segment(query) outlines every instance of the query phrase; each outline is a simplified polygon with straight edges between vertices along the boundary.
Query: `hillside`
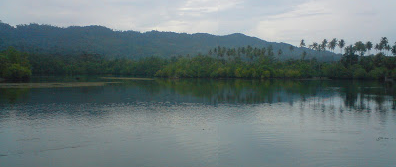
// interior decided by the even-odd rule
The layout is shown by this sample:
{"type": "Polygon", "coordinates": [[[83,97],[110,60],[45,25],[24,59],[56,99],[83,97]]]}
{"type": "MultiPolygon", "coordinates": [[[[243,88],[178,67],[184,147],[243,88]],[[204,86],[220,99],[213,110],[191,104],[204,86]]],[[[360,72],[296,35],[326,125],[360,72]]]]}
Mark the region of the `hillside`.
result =
{"type": "Polygon", "coordinates": [[[194,55],[200,53],[204,54],[217,46],[234,47],[250,46],[259,48],[272,46],[276,53],[280,48],[283,53],[278,58],[282,60],[291,58],[300,59],[303,51],[308,53],[307,58],[314,57],[321,61],[339,60],[340,56],[329,52],[319,52],[304,48],[296,48],[292,51],[289,49],[291,44],[270,42],[238,33],[224,36],[218,36],[204,33],[188,34],[184,33],[164,32],[152,31],[143,33],[134,31],[117,31],[101,26],[87,26],[83,27],[77,26],[72,26],[65,28],[48,25],[43,25],[35,24],[11,26],[5,23],[0,23],[0,50],[4,50],[9,46],[13,46],[18,50],[31,53],[57,55],[63,56],[66,55],[74,55],[84,53],[90,53],[103,55],[109,58],[116,58],[125,57],[135,59],[150,56],[168,57],[187,54],[194,55]]]}

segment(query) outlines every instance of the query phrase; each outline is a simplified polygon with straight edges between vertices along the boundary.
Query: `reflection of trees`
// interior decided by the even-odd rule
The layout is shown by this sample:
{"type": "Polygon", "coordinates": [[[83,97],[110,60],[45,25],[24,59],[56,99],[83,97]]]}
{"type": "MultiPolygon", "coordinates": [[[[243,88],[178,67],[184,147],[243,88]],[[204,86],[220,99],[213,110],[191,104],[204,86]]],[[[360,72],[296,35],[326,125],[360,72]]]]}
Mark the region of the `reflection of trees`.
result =
{"type": "Polygon", "coordinates": [[[321,84],[319,81],[302,81],[280,80],[247,80],[235,79],[223,80],[201,79],[178,79],[174,80],[170,79],[159,79],[154,82],[132,82],[130,83],[143,89],[151,93],[165,91],[175,92],[175,93],[186,96],[190,96],[202,99],[203,98],[214,104],[219,102],[236,103],[245,103],[249,104],[256,103],[263,103],[286,102],[292,103],[293,99],[301,96],[308,97],[315,95],[321,84]]]}
{"type": "Polygon", "coordinates": [[[377,110],[381,111],[385,110],[383,106],[387,99],[391,99],[393,102],[396,97],[393,92],[394,88],[393,87],[389,87],[380,82],[374,81],[364,81],[366,82],[358,81],[353,81],[347,80],[349,81],[343,81],[337,84],[341,89],[340,93],[344,101],[345,106],[361,111],[369,111],[371,110],[370,106],[370,102],[374,101],[377,106],[377,110]]]}
{"type": "Polygon", "coordinates": [[[30,89],[26,88],[22,89],[17,89],[11,88],[9,89],[0,89],[0,101],[4,99],[4,100],[6,99],[8,103],[12,103],[11,104],[18,102],[16,101],[22,99],[30,92],[30,89]]]}
{"type": "Polygon", "coordinates": [[[374,101],[381,108],[388,97],[395,99],[394,91],[394,87],[388,88],[384,87],[383,83],[375,81],[353,81],[349,80],[341,81],[315,81],[293,80],[242,80],[238,79],[222,80],[197,79],[177,80],[162,79],[155,81],[161,89],[168,89],[174,91],[179,94],[208,99],[213,103],[223,102],[230,103],[245,103],[249,104],[256,103],[263,103],[286,102],[292,104],[296,99],[304,101],[312,100],[317,105],[322,106],[323,98],[327,99],[331,103],[330,107],[334,109],[334,97],[338,91],[346,107],[362,111],[370,111],[370,102],[374,101]],[[335,91],[331,88],[339,88],[339,90],[335,91]]]}
{"type": "Polygon", "coordinates": [[[47,102],[62,102],[85,103],[95,102],[104,103],[118,103],[136,101],[155,101],[172,100],[177,99],[177,102],[193,102],[215,104],[222,103],[245,104],[273,103],[284,102],[292,105],[297,101],[304,105],[312,106],[316,109],[336,109],[344,107],[352,108],[359,111],[371,111],[371,105],[375,103],[378,110],[384,110],[388,107],[396,108],[395,93],[395,89],[392,85],[388,85],[375,81],[353,81],[349,80],[339,81],[299,80],[254,80],[232,79],[217,80],[209,79],[157,79],[150,81],[143,81],[137,80],[123,81],[119,84],[112,84],[102,87],[64,88],[49,88],[44,91],[40,89],[39,93],[33,89],[3,89],[0,93],[0,102],[13,103],[19,101],[25,96],[27,101],[29,98],[25,95],[32,91],[36,98],[35,101],[40,103],[47,102]],[[59,98],[53,99],[47,99],[55,96],[51,94],[54,90],[59,98]],[[338,98],[342,98],[342,104],[337,103],[338,98]]]}

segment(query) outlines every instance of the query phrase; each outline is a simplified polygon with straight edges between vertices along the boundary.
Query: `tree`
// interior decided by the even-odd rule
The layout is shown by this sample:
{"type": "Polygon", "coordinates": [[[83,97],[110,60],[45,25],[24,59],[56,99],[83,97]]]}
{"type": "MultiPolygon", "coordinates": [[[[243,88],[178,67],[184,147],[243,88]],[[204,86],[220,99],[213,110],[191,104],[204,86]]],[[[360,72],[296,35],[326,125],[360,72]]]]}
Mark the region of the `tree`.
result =
{"type": "Polygon", "coordinates": [[[390,50],[391,50],[391,46],[390,45],[386,45],[384,48],[386,51],[387,49],[387,56],[390,50]]]}
{"type": "Polygon", "coordinates": [[[360,52],[360,56],[363,56],[366,51],[366,49],[365,44],[361,41],[357,41],[359,42],[356,42],[354,46],[354,50],[360,52]]]}
{"type": "Polygon", "coordinates": [[[305,41],[303,38],[300,43],[300,48],[302,48],[306,46],[305,41]]]}
{"type": "Polygon", "coordinates": [[[323,45],[321,44],[319,44],[317,48],[317,51],[325,51],[323,49],[323,45]]]}
{"type": "Polygon", "coordinates": [[[382,37],[379,44],[379,49],[382,53],[382,50],[386,49],[387,45],[388,45],[388,41],[387,37],[382,37]]]}
{"type": "Polygon", "coordinates": [[[396,41],[395,44],[392,48],[391,50],[393,55],[396,56],[396,41]]]}
{"type": "Polygon", "coordinates": [[[345,42],[342,38],[338,43],[338,45],[341,51],[341,55],[342,53],[342,51],[345,46],[345,42]]]}
{"type": "Polygon", "coordinates": [[[375,48],[376,52],[377,52],[377,54],[380,49],[379,44],[376,44],[374,48],[375,48]]]}
{"type": "Polygon", "coordinates": [[[322,42],[321,46],[321,50],[326,51],[326,48],[328,43],[327,39],[324,39],[322,42]]]}
{"type": "Polygon", "coordinates": [[[14,47],[9,47],[8,49],[2,52],[0,52],[0,77],[3,77],[9,79],[28,79],[32,74],[30,68],[30,63],[27,55],[28,54],[17,51],[14,47]]]}
{"type": "Polygon", "coordinates": [[[337,39],[335,38],[329,43],[328,48],[334,52],[334,50],[337,45],[337,39]]]}
{"type": "Polygon", "coordinates": [[[358,55],[354,54],[356,53],[356,47],[355,47],[351,45],[345,48],[345,55],[344,53],[343,57],[341,61],[342,63],[345,67],[349,67],[357,63],[358,63],[358,55]]]}
{"type": "Polygon", "coordinates": [[[32,75],[31,70],[26,67],[24,67],[19,64],[11,64],[6,70],[4,73],[4,77],[10,79],[19,79],[17,80],[23,79],[27,79],[32,75]]]}
{"type": "Polygon", "coordinates": [[[369,53],[370,55],[370,52],[373,47],[373,46],[372,42],[368,41],[369,42],[366,42],[365,46],[369,53]]]}
{"type": "Polygon", "coordinates": [[[315,42],[313,44],[308,47],[311,49],[316,50],[320,49],[318,48],[318,44],[319,43],[315,42]]]}

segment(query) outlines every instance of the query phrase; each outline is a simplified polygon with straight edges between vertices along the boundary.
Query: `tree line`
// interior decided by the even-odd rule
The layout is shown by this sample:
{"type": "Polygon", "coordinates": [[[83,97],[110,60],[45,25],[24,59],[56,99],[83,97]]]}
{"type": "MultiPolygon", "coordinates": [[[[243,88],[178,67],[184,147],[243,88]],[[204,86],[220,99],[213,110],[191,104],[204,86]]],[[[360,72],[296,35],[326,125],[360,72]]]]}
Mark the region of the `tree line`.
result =
{"type": "MultiPolygon", "coordinates": [[[[309,48],[323,51],[327,48],[334,52],[336,45],[344,52],[340,61],[324,62],[319,61],[314,57],[306,58],[307,53],[303,52],[300,59],[289,59],[282,62],[279,57],[284,53],[281,49],[275,51],[272,46],[260,48],[250,46],[231,48],[219,46],[211,49],[206,53],[193,56],[188,55],[184,56],[176,56],[169,58],[164,58],[152,56],[136,60],[124,58],[115,58],[111,59],[107,58],[102,55],[85,53],[79,55],[65,56],[62,55],[28,54],[17,51],[12,47],[0,53],[0,77],[20,79],[27,78],[32,75],[116,75],[150,77],[189,78],[311,78],[315,77],[369,79],[382,79],[386,77],[396,77],[396,44],[391,47],[386,37],[382,37],[380,42],[373,47],[378,49],[379,53],[365,55],[366,51],[370,52],[372,48],[373,44],[369,42],[364,43],[360,41],[353,45],[345,46],[345,40],[332,39],[329,43],[325,40],[320,44],[314,42],[309,48]],[[394,56],[385,52],[389,49],[394,56]]],[[[301,40],[300,47],[306,47],[304,40],[301,40]]],[[[290,46],[290,51],[294,50],[295,46],[290,46]]]]}
{"type": "MultiPolygon", "coordinates": [[[[364,56],[366,52],[370,55],[371,55],[370,50],[375,49],[377,53],[382,53],[388,56],[392,54],[395,55],[396,53],[396,42],[392,47],[389,43],[389,42],[387,37],[381,37],[380,42],[374,45],[371,41],[364,42],[360,41],[356,42],[355,43],[348,46],[346,46],[352,48],[357,52],[358,52],[360,56],[364,56]]],[[[346,45],[345,40],[343,39],[338,40],[337,38],[333,38],[329,43],[327,39],[324,39],[321,43],[315,42],[314,42],[310,45],[307,46],[304,39],[301,40],[300,45],[301,48],[307,47],[314,50],[319,51],[326,51],[326,48],[333,52],[335,51],[336,47],[339,47],[341,53],[341,55],[343,50],[346,45]]]]}

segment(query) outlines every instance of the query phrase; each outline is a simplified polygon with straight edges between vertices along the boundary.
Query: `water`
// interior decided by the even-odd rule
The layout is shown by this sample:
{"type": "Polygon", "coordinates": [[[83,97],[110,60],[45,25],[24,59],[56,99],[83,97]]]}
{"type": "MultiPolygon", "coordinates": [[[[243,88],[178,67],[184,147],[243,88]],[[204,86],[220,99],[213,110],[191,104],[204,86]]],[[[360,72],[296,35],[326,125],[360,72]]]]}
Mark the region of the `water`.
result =
{"type": "MultiPolygon", "coordinates": [[[[0,166],[16,167],[21,166],[96,166],[218,166],[368,166],[395,166],[396,130],[395,87],[388,83],[361,81],[343,81],[229,80],[182,79],[180,80],[124,81],[120,83],[97,87],[50,88],[0,89],[0,166]]],[[[57,80],[41,78],[33,81],[53,81],[57,80]]]]}

